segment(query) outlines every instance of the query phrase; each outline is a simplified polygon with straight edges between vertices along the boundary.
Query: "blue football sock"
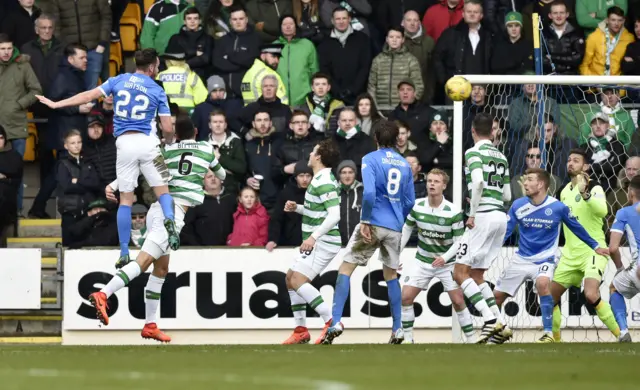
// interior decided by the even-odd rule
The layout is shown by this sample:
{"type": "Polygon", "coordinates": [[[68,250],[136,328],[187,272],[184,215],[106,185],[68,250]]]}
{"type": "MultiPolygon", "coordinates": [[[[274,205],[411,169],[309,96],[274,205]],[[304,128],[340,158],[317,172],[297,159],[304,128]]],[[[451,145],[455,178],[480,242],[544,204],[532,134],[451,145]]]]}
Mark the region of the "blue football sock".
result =
{"type": "Polygon", "coordinates": [[[392,317],[393,321],[392,331],[394,332],[402,326],[401,319],[402,308],[401,303],[402,300],[401,295],[401,289],[398,278],[387,281],[388,294],[391,312],[392,317]]]}
{"type": "Polygon", "coordinates": [[[339,274],[337,278],[334,296],[333,300],[332,315],[332,326],[334,326],[341,321],[342,316],[344,307],[347,299],[349,295],[350,283],[350,276],[339,274]]]}
{"type": "Polygon", "coordinates": [[[118,209],[117,216],[117,221],[118,235],[120,244],[121,252],[121,256],[128,255],[129,253],[129,244],[131,236],[131,206],[124,205],[120,205],[118,209]]]}
{"type": "Polygon", "coordinates": [[[620,293],[616,291],[611,295],[610,300],[610,304],[616,320],[618,324],[621,331],[624,331],[628,330],[627,321],[627,316],[626,303],[624,297],[620,293]]]}
{"type": "Polygon", "coordinates": [[[168,194],[162,194],[159,198],[158,200],[162,208],[165,219],[169,219],[173,221],[174,219],[174,202],[172,197],[168,194]]]}
{"type": "Polygon", "coordinates": [[[546,333],[551,333],[553,326],[553,311],[554,307],[553,298],[551,295],[540,296],[540,304],[542,315],[542,321],[545,334],[546,333]]]}

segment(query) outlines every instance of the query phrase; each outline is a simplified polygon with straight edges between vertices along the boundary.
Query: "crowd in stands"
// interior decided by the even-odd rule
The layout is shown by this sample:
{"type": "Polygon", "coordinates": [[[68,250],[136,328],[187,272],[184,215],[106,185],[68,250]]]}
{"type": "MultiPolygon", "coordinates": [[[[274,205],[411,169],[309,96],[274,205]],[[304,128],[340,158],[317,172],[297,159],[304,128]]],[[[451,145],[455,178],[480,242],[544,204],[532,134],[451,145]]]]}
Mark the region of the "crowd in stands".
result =
{"type": "MultiPolygon", "coordinates": [[[[331,137],[339,146],[342,162],[335,172],[341,186],[341,232],[344,245],[359,220],[362,195],[361,158],[376,148],[371,129],[382,119],[397,121],[401,131],[396,146],[412,167],[417,198],[426,195],[425,173],[437,167],[452,175],[454,160],[450,101],[443,91],[447,79],[458,74],[535,75],[532,14],[539,13],[544,75],[640,75],[640,3],[617,0],[483,0],[158,0],[147,9],[139,41],[140,49],[154,49],[163,57],[158,80],[170,99],[173,116],[190,115],[198,131],[197,139],[210,142],[227,174],[224,183],[211,174],[205,178],[206,202],[188,211],[181,239],[184,245],[264,246],[268,248],[300,245],[300,215],[282,212],[286,200],[301,202],[312,175],[305,162],[317,141],[331,137]]],[[[115,205],[105,199],[105,186],[115,179],[116,146],[113,134],[114,97],[76,107],[53,111],[36,102],[38,93],[57,101],[95,87],[109,76],[109,43],[120,40],[120,21],[129,0],[13,0],[0,3],[0,143],[0,229],[17,217],[48,218],[47,202],[55,195],[62,220],[63,244],[71,247],[116,245],[115,205]],[[37,121],[40,189],[29,211],[22,207],[22,158],[26,147],[28,111],[37,121]]],[[[472,147],[471,122],[479,111],[494,115],[494,145],[510,158],[513,194],[522,195],[522,173],[526,168],[544,165],[553,175],[550,192],[554,194],[567,182],[566,161],[570,150],[579,146],[589,152],[592,178],[604,187],[612,209],[626,204],[625,188],[640,164],[640,137],[637,114],[622,104],[640,102],[640,95],[635,88],[614,87],[475,84],[464,106],[463,148],[472,147]]],[[[145,237],[144,214],[155,197],[141,180],[133,215],[133,244],[139,245],[145,237]]],[[[452,185],[445,194],[451,199],[452,185]]]]}

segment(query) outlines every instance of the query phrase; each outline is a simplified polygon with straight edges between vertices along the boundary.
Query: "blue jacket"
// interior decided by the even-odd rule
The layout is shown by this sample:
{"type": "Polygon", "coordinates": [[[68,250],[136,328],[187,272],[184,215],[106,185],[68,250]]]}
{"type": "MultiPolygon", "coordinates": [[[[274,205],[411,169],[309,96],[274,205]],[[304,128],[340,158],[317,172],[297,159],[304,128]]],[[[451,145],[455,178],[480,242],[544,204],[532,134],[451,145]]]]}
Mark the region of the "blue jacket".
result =
{"type": "MultiPolygon", "coordinates": [[[[63,137],[65,132],[71,129],[76,129],[81,132],[84,140],[86,140],[87,128],[87,114],[80,114],[78,106],[74,106],[51,111],[48,129],[45,140],[45,144],[49,150],[64,150],[63,143],[64,145],[63,137]]],[[[72,66],[68,61],[66,57],[62,57],[58,73],[48,91],[47,97],[54,101],[59,101],[68,98],[85,91],[84,72],[72,66]]]]}

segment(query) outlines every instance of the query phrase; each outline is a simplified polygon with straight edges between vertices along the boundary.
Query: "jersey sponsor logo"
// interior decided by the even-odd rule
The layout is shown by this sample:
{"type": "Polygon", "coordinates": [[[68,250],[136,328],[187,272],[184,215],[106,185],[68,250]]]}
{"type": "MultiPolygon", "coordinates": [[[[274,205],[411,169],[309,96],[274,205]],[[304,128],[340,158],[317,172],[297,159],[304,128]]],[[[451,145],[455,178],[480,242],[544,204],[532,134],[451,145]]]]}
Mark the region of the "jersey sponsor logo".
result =
{"type": "Polygon", "coordinates": [[[553,214],[553,210],[549,208],[548,207],[545,211],[545,215],[550,216],[553,214]]]}
{"type": "Polygon", "coordinates": [[[367,164],[366,163],[362,163],[361,168],[361,169],[365,169],[367,166],[367,164]]]}
{"type": "Polygon", "coordinates": [[[420,233],[421,236],[426,238],[437,239],[444,239],[446,238],[446,234],[441,232],[431,231],[421,230],[420,233]]]}
{"type": "Polygon", "coordinates": [[[160,75],[160,80],[163,82],[175,82],[182,83],[186,82],[186,74],[182,73],[166,73],[160,75]]]}

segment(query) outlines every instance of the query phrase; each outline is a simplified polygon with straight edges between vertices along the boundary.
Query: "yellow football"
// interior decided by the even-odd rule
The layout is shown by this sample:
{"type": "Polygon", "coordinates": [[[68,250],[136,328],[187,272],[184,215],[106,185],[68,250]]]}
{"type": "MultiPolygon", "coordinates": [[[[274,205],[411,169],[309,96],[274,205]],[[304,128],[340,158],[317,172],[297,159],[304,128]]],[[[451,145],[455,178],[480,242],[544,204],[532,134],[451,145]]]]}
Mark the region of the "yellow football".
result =
{"type": "Polygon", "coordinates": [[[468,80],[461,76],[454,76],[447,81],[445,87],[445,91],[447,95],[451,100],[456,101],[463,101],[469,98],[472,90],[471,84],[468,80]]]}

